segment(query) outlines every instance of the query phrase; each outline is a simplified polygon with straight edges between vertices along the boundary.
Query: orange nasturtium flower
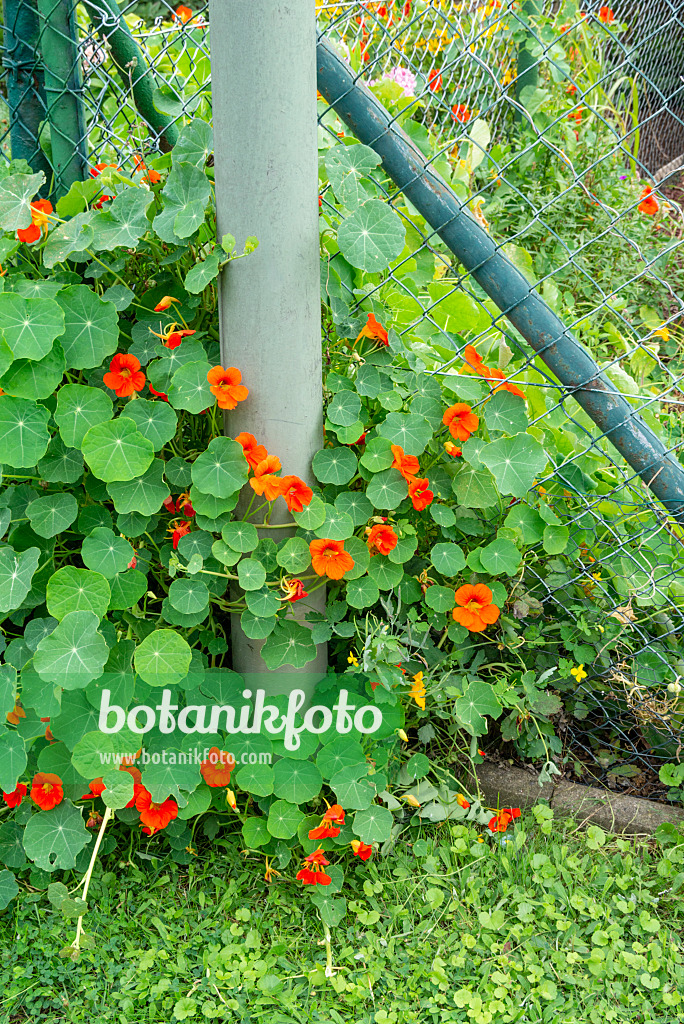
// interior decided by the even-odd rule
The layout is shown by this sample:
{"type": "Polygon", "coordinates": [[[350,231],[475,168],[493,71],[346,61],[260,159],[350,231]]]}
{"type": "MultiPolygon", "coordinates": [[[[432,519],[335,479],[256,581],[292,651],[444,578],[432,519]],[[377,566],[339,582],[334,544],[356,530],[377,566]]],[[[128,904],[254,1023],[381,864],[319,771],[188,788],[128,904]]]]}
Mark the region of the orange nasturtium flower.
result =
{"type": "Polygon", "coordinates": [[[110,362],[110,370],[102,376],[104,384],[115,392],[118,397],[127,397],[145,388],[146,379],[139,360],[134,355],[126,353],[117,353],[110,362]]]}
{"type": "Polygon", "coordinates": [[[6,714],[6,721],[13,725],[18,725],[20,720],[26,718],[26,714],[20,703],[17,701],[12,711],[6,714]]]}
{"type": "Polygon", "coordinates": [[[103,781],[102,777],[92,780],[89,784],[89,790],[88,797],[99,797],[104,791],[106,787],[103,781]]]}
{"type": "Polygon", "coordinates": [[[184,5],[181,5],[176,8],[175,15],[175,19],[184,24],[188,23],[194,17],[192,9],[184,5]]]}
{"type": "Polygon", "coordinates": [[[161,312],[166,310],[170,307],[172,303],[178,303],[181,301],[174,297],[166,295],[168,296],[164,296],[154,308],[154,312],[161,312]]]}
{"type": "Polygon", "coordinates": [[[371,856],[373,852],[373,848],[372,844],[366,844],[359,840],[356,839],[351,841],[350,845],[352,849],[353,854],[358,857],[363,861],[367,861],[371,856]]]}
{"type": "Polygon", "coordinates": [[[456,606],[451,614],[454,620],[472,632],[481,632],[499,619],[500,609],[492,603],[493,594],[489,587],[483,584],[471,585],[467,584],[460,587],[455,593],[456,606]]]}
{"type": "Polygon", "coordinates": [[[3,791],[2,795],[5,803],[9,808],[14,808],[20,805],[27,792],[27,786],[23,783],[18,783],[15,789],[10,794],[3,791]]]}
{"type": "Polygon", "coordinates": [[[53,808],[61,802],[63,798],[63,786],[61,778],[57,774],[39,772],[33,778],[31,788],[30,796],[34,803],[43,810],[49,810],[53,808]]]}
{"type": "Polygon", "coordinates": [[[638,206],[639,211],[651,217],[659,212],[659,203],[655,195],[653,195],[651,187],[646,186],[641,193],[641,201],[638,206]]]}
{"type": "Polygon", "coordinates": [[[274,475],[282,468],[279,458],[273,455],[269,455],[255,467],[253,477],[248,481],[257,495],[263,495],[268,502],[274,500],[280,495],[281,479],[274,475]]]}
{"type": "Polygon", "coordinates": [[[377,553],[384,555],[388,555],[397,546],[398,538],[394,530],[390,526],[383,524],[377,524],[371,528],[367,538],[367,544],[371,556],[377,553]]]}
{"type": "Polygon", "coordinates": [[[444,442],[443,446],[448,455],[452,457],[457,458],[462,456],[462,449],[458,447],[451,442],[447,441],[449,442],[444,442]]]}
{"type": "Polygon", "coordinates": [[[135,807],[140,813],[140,820],[144,827],[143,831],[150,835],[165,828],[169,823],[177,817],[178,811],[178,805],[171,797],[160,803],[154,802],[151,795],[144,786],[140,786],[140,790],[136,798],[135,807]]]}
{"type": "Polygon", "coordinates": [[[405,479],[416,476],[420,470],[418,459],[414,456],[405,454],[402,447],[398,445],[391,445],[391,451],[394,457],[394,460],[390,468],[397,469],[405,479]]]}
{"type": "Polygon", "coordinates": [[[281,600],[292,602],[305,598],[309,595],[304,589],[302,581],[297,578],[292,578],[288,579],[283,579],[281,583],[281,589],[285,595],[281,600]]]}
{"type": "Polygon", "coordinates": [[[296,879],[301,881],[306,885],[329,885],[332,880],[330,876],[325,873],[324,869],[330,862],[325,858],[324,851],[320,847],[311,854],[304,858],[304,865],[296,875],[296,879]]]}
{"type": "Polygon", "coordinates": [[[209,751],[209,758],[201,763],[200,771],[206,783],[211,787],[223,787],[229,785],[231,774],[235,767],[235,761],[231,754],[220,750],[216,747],[212,747],[209,751]]]}
{"type": "Polygon", "coordinates": [[[389,345],[387,330],[377,321],[373,313],[369,313],[367,317],[367,323],[363,326],[356,339],[357,343],[363,337],[367,337],[373,340],[379,341],[382,345],[387,346],[389,345]]]}
{"type": "Polygon", "coordinates": [[[18,239],[23,242],[30,244],[40,239],[44,227],[46,231],[49,221],[48,215],[54,211],[52,205],[48,200],[40,199],[30,204],[31,212],[32,222],[26,229],[18,229],[16,233],[18,239]]]}
{"type": "Polygon", "coordinates": [[[500,809],[490,820],[487,827],[493,832],[505,832],[510,823],[521,816],[520,808],[511,808],[500,809]]]}
{"type": "Polygon", "coordinates": [[[148,169],[140,156],[134,153],[134,164],[135,162],[134,172],[144,171],[146,172],[142,179],[142,181],[150,185],[159,183],[161,180],[161,174],[154,169],[148,169]]]}
{"type": "Polygon", "coordinates": [[[174,349],[180,346],[184,337],[193,335],[197,332],[189,329],[181,330],[175,321],[165,327],[161,333],[149,330],[151,333],[160,339],[163,345],[169,349],[174,349]]]}
{"type": "Polygon", "coordinates": [[[249,392],[247,387],[241,384],[242,376],[240,371],[234,367],[225,368],[218,366],[211,369],[207,375],[211,393],[216,397],[219,408],[231,410],[235,409],[238,402],[243,401],[247,398],[249,392]]]}
{"type": "Polygon", "coordinates": [[[457,104],[452,107],[452,119],[461,123],[466,124],[471,120],[472,113],[465,104],[457,104]]]}
{"type": "Polygon", "coordinates": [[[329,837],[332,838],[339,836],[341,827],[344,823],[345,813],[340,805],[334,803],[324,814],[320,825],[309,831],[308,835],[310,840],[321,840],[329,837]]]}
{"type": "Polygon", "coordinates": [[[462,808],[466,810],[470,808],[470,803],[462,794],[458,794],[456,798],[457,804],[462,808]]]}
{"type": "Polygon", "coordinates": [[[573,110],[567,115],[567,119],[574,120],[577,125],[581,122],[582,118],[583,107],[580,106],[573,110]]]}
{"type": "Polygon", "coordinates": [[[464,363],[459,372],[468,374],[473,373],[488,380],[498,380],[503,382],[495,386],[491,384],[493,394],[501,390],[506,390],[525,399],[524,393],[515,385],[507,381],[503,370],[490,368],[485,365],[481,357],[472,345],[467,345],[464,351],[464,363]]]}
{"type": "Polygon", "coordinates": [[[258,444],[253,434],[246,432],[242,432],[235,437],[236,442],[242,446],[244,454],[250,468],[254,471],[258,464],[267,458],[268,453],[265,446],[258,444]]]}
{"type": "Polygon", "coordinates": [[[351,555],[345,551],[343,542],[330,539],[318,539],[311,542],[309,546],[314,571],[320,576],[326,576],[331,579],[341,579],[345,573],[353,568],[354,561],[351,555]]]}
{"type": "Polygon", "coordinates": [[[599,7],[599,15],[598,13],[599,20],[605,24],[610,24],[614,22],[615,18],[614,13],[610,7],[606,6],[599,7]]]}
{"type": "Polygon", "coordinates": [[[298,513],[302,511],[304,507],[309,505],[313,497],[313,491],[305,482],[295,475],[286,475],[280,479],[280,494],[284,499],[289,510],[298,513]]]}
{"type": "Polygon", "coordinates": [[[409,481],[408,493],[415,510],[420,511],[424,510],[432,501],[434,497],[434,493],[429,488],[429,482],[428,478],[420,479],[416,477],[411,477],[409,481]]]}
{"type": "Polygon", "coordinates": [[[412,687],[409,695],[421,709],[425,709],[425,700],[426,692],[423,680],[423,672],[419,671],[413,678],[412,687]]]}
{"type": "Polygon", "coordinates": [[[428,75],[428,87],[430,91],[437,92],[441,90],[443,85],[441,70],[440,68],[433,68],[428,75]]]}
{"type": "Polygon", "coordinates": [[[448,408],[443,415],[443,422],[449,429],[450,434],[458,441],[465,442],[478,429],[479,423],[479,418],[472,410],[471,405],[464,403],[457,403],[448,408]]]}
{"type": "Polygon", "coordinates": [[[506,376],[504,371],[499,369],[489,369],[489,376],[490,380],[498,380],[503,382],[495,386],[491,383],[492,394],[502,390],[505,390],[524,399],[525,399],[525,393],[510,381],[506,380],[506,376]]]}

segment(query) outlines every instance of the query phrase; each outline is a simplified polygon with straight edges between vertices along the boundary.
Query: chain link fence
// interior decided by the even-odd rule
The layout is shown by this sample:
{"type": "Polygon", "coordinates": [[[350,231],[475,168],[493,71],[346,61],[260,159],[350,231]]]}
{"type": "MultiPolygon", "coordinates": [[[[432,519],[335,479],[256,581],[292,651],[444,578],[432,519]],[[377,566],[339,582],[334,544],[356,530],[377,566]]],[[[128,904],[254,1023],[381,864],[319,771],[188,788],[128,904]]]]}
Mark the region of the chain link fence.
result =
{"type": "MultiPolygon", "coordinates": [[[[617,0],[614,7],[530,1],[456,4],[450,0],[375,2],[316,3],[319,25],[359,80],[370,87],[482,226],[595,358],[613,385],[674,453],[682,445],[684,250],[677,162],[684,149],[684,15],[675,0],[646,5],[617,0]]],[[[537,625],[564,616],[563,642],[577,669],[565,708],[554,724],[568,762],[580,778],[596,778],[629,792],[662,793],[656,769],[681,755],[684,591],[683,530],[524,341],[433,232],[424,228],[380,169],[368,170],[364,187],[393,205],[405,223],[413,251],[390,270],[377,292],[422,367],[433,373],[476,372],[466,346],[526,390],[529,420],[547,441],[553,471],[535,484],[550,518],[567,531],[567,544],[555,554],[543,545],[512,588],[509,613],[526,625],[524,642],[534,645],[537,625]],[[589,620],[606,635],[605,650],[588,644],[589,620]]],[[[162,0],[142,0],[115,7],[113,0],[68,4],[5,0],[2,99],[2,152],[51,169],[68,184],[69,168],[55,160],[56,139],[88,170],[100,163],[129,164],[162,156],[173,142],[175,126],[191,116],[211,117],[208,7],[172,7],[162,0]],[[46,77],[45,50],[53,46],[63,58],[46,77]],[[68,130],[60,113],[71,102],[68,130]]],[[[364,319],[360,309],[374,294],[359,295],[338,255],[324,263],[324,287],[332,324],[351,331],[364,319]]],[[[334,111],[321,99],[319,105],[322,212],[334,224],[338,210],[326,197],[325,154],[346,132],[334,111]]],[[[485,535],[496,530],[497,519],[463,508],[463,523],[485,535]]]]}

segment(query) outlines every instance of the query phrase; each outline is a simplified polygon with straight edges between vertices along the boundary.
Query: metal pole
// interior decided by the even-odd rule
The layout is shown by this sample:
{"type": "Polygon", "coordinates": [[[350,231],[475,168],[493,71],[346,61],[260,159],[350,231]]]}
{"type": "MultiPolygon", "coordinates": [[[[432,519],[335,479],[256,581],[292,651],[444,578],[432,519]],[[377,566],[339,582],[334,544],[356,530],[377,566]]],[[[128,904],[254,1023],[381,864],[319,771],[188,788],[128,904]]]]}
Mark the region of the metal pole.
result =
{"type": "Polygon", "coordinates": [[[52,162],[55,176],[54,193],[57,198],[65,194],[75,181],[83,181],[87,174],[86,137],[81,68],[78,54],[75,6],[71,0],[38,0],[38,12],[42,20],[40,42],[43,60],[47,114],[50,131],[52,162]]]}
{"type": "Polygon", "coordinates": [[[3,43],[2,62],[7,71],[7,95],[10,117],[11,155],[13,159],[25,159],[35,173],[42,171],[46,174],[46,184],[40,194],[47,193],[52,176],[52,168],[39,143],[40,126],[45,117],[45,97],[43,75],[38,52],[39,23],[34,0],[3,0],[3,43]]]}
{"type": "Polygon", "coordinates": [[[379,102],[365,87],[357,83],[351,67],[343,62],[326,38],[320,37],[317,50],[318,89],[360,141],[373,148],[382,159],[383,168],[404,194],[560,381],[629,464],[674,517],[684,523],[684,468],[598,367],[593,359],[515,266],[501,253],[500,248],[484,229],[477,224],[449,186],[439,176],[379,102]]]}
{"type": "MultiPolygon", "coordinates": [[[[238,366],[250,391],[248,400],[226,415],[226,432],[233,436],[246,430],[282,461],[283,472],[311,481],[311,460],[323,441],[319,259],[315,9],[312,0],[274,0],[266,6],[250,0],[210,0],[211,56],[218,239],[230,232],[241,246],[247,236],[256,235],[260,246],[249,258],[228,266],[221,276],[219,295],[222,366],[238,366]]],[[[264,673],[265,666],[259,654],[262,642],[247,639],[235,620],[232,630],[233,666],[240,673],[264,673]]],[[[317,658],[302,670],[308,679],[326,672],[326,647],[319,646],[317,658]]],[[[290,521],[282,499],[277,501],[271,523],[290,521]]],[[[324,609],[324,587],[306,601],[318,611],[324,609]]],[[[292,606],[298,613],[305,602],[292,606]]]]}

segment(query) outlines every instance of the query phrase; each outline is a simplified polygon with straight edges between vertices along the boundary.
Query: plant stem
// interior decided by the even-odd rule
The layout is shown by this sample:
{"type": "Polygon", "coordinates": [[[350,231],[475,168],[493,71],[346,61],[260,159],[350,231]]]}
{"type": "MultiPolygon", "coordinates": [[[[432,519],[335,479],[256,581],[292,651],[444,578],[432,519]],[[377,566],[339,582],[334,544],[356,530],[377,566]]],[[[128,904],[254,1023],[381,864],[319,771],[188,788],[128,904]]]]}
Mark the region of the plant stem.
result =
{"type": "MultiPolygon", "coordinates": [[[[83,892],[81,898],[86,902],[90,882],[100,846],[103,838],[105,829],[110,819],[113,815],[113,810],[107,807],[100,827],[89,865],[83,879],[83,892]]],[[[78,918],[76,934],[73,944],[73,948],[77,951],[80,947],[80,939],[83,929],[82,925],[83,919],[83,915],[78,918]]]]}

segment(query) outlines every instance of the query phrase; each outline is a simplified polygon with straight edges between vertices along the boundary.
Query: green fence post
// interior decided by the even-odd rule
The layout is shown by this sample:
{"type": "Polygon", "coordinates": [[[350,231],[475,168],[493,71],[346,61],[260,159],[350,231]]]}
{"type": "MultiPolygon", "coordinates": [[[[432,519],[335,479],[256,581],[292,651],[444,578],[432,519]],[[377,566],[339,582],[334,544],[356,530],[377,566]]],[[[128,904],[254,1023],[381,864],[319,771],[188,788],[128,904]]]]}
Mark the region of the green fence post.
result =
{"type": "Polygon", "coordinates": [[[75,12],[73,0],[37,0],[39,15],[41,19],[40,48],[43,59],[48,124],[50,129],[51,156],[55,176],[54,193],[56,198],[64,195],[75,181],[82,181],[87,175],[86,139],[82,79],[77,43],[75,12]]]}
{"type": "Polygon", "coordinates": [[[159,139],[162,150],[169,151],[178,139],[179,132],[171,117],[160,112],[155,108],[153,100],[154,88],[154,77],[115,0],[83,0],[94,27],[103,41],[107,43],[125,89],[131,89],[137,110],[152,131],[159,139]]]}
{"type": "MultiPolygon", "coordinates": [[[[528,86],[536,87],[538,82],[538,60],[528,48],[528,44],[534,44],[536,40],[533,32],[528,27],[525,32],[525,38],[520,42],[518,50],[515,89],[516,100],[520,103],[521,94],[524,88],[528,86]]],[[[540,0],[524,0],[522,7],[522,12],[526,19],[540,14],[540,0]]],[[[518,109],[515,114],[516,120],[520,120],[522,116],[518,109]]]]}
{"type": "MultiPolygon", "coordinates": [[[[250,257],[228,265],[221,275],[219,300],[222,365],[238,367],[249,390],[249,399],[226,416],[226,432],[233,436],[246,430],[282,461],[283,474],[295,474],[311,483],[311,460],[323,441],[316,93],[316,26],[313,0],[273,0],[266,6],[250,0],[210,0],[212,96],[215,146],[215,171],[218,239],[230,231],[241,249],[247,236],[256,236],[260,246],[250,257]]],[[[268,675],[260,655],[262,641],[247,638],[236,616],[231,627],[233,668],[275,692],[288,692],[288,681],[309,693],[326,669],[326,646],[320,644],[316,659],[299,672],[289,667],[268,675]]],[[[293,612],[324,609],[325,587],[320,587],[294,606],[293,612]]],[[[271,524],[292,522],[282,501],[275,503],[271,524]]],[[[287,537],[288,529],[275,531],[287,537]]]]}
{"type": "Polygon", "coordinates": [[[34,0],[3,0],[3,45],[2,62],[7,71],[7,96],[10,118],[11,155],[13,159],[25,159],[35,173],[42,171],[46,174],[47,189],[52,176],[52,168],[39,143],[40,126],[45,117],[45,97],[43,75],[37,48],[39,32],[39,23],[34,0]]]}

